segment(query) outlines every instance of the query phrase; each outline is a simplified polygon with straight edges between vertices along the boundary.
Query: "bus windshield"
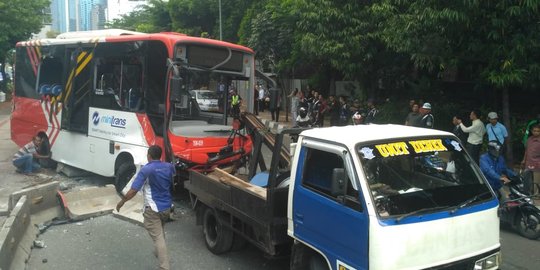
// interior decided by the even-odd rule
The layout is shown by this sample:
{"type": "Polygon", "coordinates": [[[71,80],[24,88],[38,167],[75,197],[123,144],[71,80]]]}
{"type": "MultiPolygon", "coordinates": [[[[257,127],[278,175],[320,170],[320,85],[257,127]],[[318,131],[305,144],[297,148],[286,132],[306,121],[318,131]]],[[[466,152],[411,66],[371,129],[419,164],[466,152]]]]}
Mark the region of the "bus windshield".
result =
{"type": "Polygon", "coordinates": [[[378,215],[383,218],[400,216],[413,214],[417,211],[425,209],[448,209],[457,207],[469,200],[476,198],[470,203],[478,203],[492,198],[492,194],[477,169],[472,166],[474,162],[466,153],[462,145],[456,140],[452,138],[426,138],[396,141],[385,141],[369,145],[359,145],[356,150],[363,165],[364,171],[378,215]]]}
{"type": "Polygon", "coordinates": [[[176,45],[175,54],[175,59],[181,63],[182,88],[173,90],[174,91],[181,91],[181,102],[175,103],[173,117],[174,120],[190,119],[198,119],[218,123],[222,123],[226,113],[231,115],[229,98],[234,92],[245,98],[249,91],[252,81],[249,77],[253,77],[250,64],[252,60],[252,55],[242,52],[236,51],[226,47],[192,44],[181,44],[176,45]]]}

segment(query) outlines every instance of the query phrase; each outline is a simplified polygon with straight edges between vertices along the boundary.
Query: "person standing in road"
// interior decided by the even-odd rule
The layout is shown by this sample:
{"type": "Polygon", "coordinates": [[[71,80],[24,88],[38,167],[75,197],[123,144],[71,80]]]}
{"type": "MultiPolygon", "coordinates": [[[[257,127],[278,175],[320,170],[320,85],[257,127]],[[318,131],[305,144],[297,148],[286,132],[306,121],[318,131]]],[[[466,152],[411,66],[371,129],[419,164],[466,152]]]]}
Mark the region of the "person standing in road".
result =
{"type": "Polygon", "coordinates": [[[527,145],[523,159],[521,163],[522,168],[526,169],[529,173],[529,177],[528,179],[532,187],[530,190],[532,194],[540,194],[540,131],[540,123],[532,127],[531,135],[527,141],[527,145]]]}
{"type": "Polygon", "coordinates": [[[367,104],[368,110],[369,110],[366,117],[365,118],[364,122],[365,124],[369,124],[376,123],[376,118],[379,111],[378,110],[375,105],[375,104],[374,100],[370,99],[367,104]]]}
{"type": "Polygon", "coordinates": [[[488,114],[488,119],[489,123],[487,124],[486,125],[486,132],[488,137],[488,141],[493,141],[495,140],[499,142],[502,146],[501,155],[505,156],[506,151],[505,147],[508,139],[508,133],[506,127],[498,121],[498,116],[496,112],[491,112],[489,113],[488,114]]]}
{"type": "Polygon", "coordinates": [[[429,128],[434,128],[434,117],[432,113],[431,112],[432,108],[431,104],[426,102],[426,104],[425,102],[420,110],[421,118],[420,123],[420,127],[429,128]]]}
{"type": "Polygon", "coordinates": [[[258,85],[258,100],[259,110],[260,112],[264,112],[265,108],[266,93],[265,90],[262,85],[258,85]]]}
{"type": "Polygon", "coordinates": [[[39,159],[50,159],[50,151],[48,155],[43,155],[38,153],[38,148],[39,150],[44,140],[39,136],[37,135],[33,137],[32,141],[28,143],[18,150],[13,157],[12,161],[13,165],[17,168],[17,172],[21,173],[28,174],[35,172],[41,169],[41,165],[36,161],[39,159]]]}
{"type": "Polygon", "coordinates": [[[452,131],[453,134],[460,139],[461,143],[464,144],[467,142],[467,138],[468,136],[461,128],[460,124],[462,121],[462,117],[459,115],[455,115],[452,120],[452,122],[454,125],[454,127],[452,131]]]}
{"type": "Polygon", "coordinates": [[[170,210],[172,203],[172,197],[170,191],[175,170],[174,166],[170,163],[160,161],[162,150],[159,146],[153,145],[148,150],[147,157],[148,163],[142,167],[132,184],[131,188],[117,205],[115,210],[120,211],[125,202],[131,199],[142,189],[144,200],[144,210],[143,214],[144,220],[144,226],[152,239],[154,244],[155,253],[159,261],[159,269],[170,269],[170,263],[164,233],[164,223],[170,216],[170,210]]]}
{"type": "Polygon", "coordinates": [[[419,105],[415,103],[414,102],[411,109],[412,111],[408,113],[408,114],[405,121],[405,125],[410,126],[420,127],[421,125],[422,116],[419,112],[419,105]]]}
{"type": "Polygon", "coordinates": [[[292,122],[293,123],[291,123],[293,127],[296,126],[296,121],[298,114],[299,102],[300,104],[299,92],[298,88],[295,88],[288,97],[292,98],[291,99],[291,112],[292,118],[291,116],[292,122]]]}
{"type": "Polygon", "coordinates": [[[237,118],[241,117],[240,116],[240,108],[242,99],[235,90],[232,90],[231,93],[231,113],[232,117],[237,118]]]}
{"type": "Polygon", "coordinates": [[[459,119],[459,124],[464,133],[468,133],[467,143],[466,147],[469,153],[475,162],[479,164],[480,153],[483,141],[483,137],[486,132],[485,127],[481,120],[479,119],[481,115],[479,110],[473,109],[470,114],[470,119],[472,123],[470,127],[466,127],[459,119]]]}
{"type": "Polygon", "coordinates": [[[330,126],[337,126],[339,125],[340,115],[340,107],[334,95],[329,95],[328,101],[327,104],[327,111],[330,117],[330,126]]]}

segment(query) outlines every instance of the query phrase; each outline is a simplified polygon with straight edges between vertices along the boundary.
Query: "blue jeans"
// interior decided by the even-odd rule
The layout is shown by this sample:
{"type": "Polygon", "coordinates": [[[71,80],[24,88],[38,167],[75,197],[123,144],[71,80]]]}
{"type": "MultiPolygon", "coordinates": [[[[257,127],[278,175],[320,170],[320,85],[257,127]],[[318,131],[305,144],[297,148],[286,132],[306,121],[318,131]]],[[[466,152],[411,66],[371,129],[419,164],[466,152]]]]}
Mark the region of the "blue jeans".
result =
{"type": "Polygon", "coordinates": [[[32,154],[26,154],[21,157],[17,158],[13,160],[13,165],[23,172],[24,173],[30,173],[37,170],[41,168],[41,166],[36,162],[34,162],[32,154]]]}

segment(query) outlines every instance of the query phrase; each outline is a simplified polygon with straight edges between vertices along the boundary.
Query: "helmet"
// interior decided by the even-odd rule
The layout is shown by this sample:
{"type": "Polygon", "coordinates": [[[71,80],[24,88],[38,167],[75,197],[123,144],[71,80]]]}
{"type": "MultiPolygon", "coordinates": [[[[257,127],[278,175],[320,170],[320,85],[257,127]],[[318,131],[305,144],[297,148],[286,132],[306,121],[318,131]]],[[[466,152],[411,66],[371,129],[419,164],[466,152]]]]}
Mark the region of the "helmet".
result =
{"type": "Polygon", "coordinates": [[[306,108],[302,107],[299,109],[299,114],[301,118],[305,118],[307,116],[307,112],[306,108]]]}
{"type": "Polygon", "coordinates": [[[488,145],[488,152],[491,156],[496,158],[499,157],[502,146],[498,141],[489,141],[487,147],[488,145]]]}

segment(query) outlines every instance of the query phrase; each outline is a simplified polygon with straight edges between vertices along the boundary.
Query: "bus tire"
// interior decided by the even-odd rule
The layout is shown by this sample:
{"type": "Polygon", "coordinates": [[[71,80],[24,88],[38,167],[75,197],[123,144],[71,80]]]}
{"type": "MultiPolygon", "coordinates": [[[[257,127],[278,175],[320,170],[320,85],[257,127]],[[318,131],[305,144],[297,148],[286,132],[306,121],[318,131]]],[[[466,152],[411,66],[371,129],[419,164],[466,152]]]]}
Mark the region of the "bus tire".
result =
{"type": "Polygon", "coordinates": [[[315,252],[308,247],[300,243],[296,243],[293,245],[291,257],[290,270],[327,270],[329,269],[326,262],[321,255],[315,252]]]}
{"type": "Polygon", "coordinates": [[[233,239],[234,234],[232,230],[224,225],[218,218],[215,211],[211,208],[205,208],[203,216],[203,232],[205,239],[205,243],[208,249],[213,253],[218,255],[229,251],[232,247],[233,239]]]}
{"type": "Polygon", "coordinates": [[[136,172],[136,168],[134,164],[132,163],[124,163],[122,164],[121,164],[116,172],[115,177],[115,187],[117,191],[117,192],[121,194],[124,188],[129,182],[135,173],[136,172]]]}

